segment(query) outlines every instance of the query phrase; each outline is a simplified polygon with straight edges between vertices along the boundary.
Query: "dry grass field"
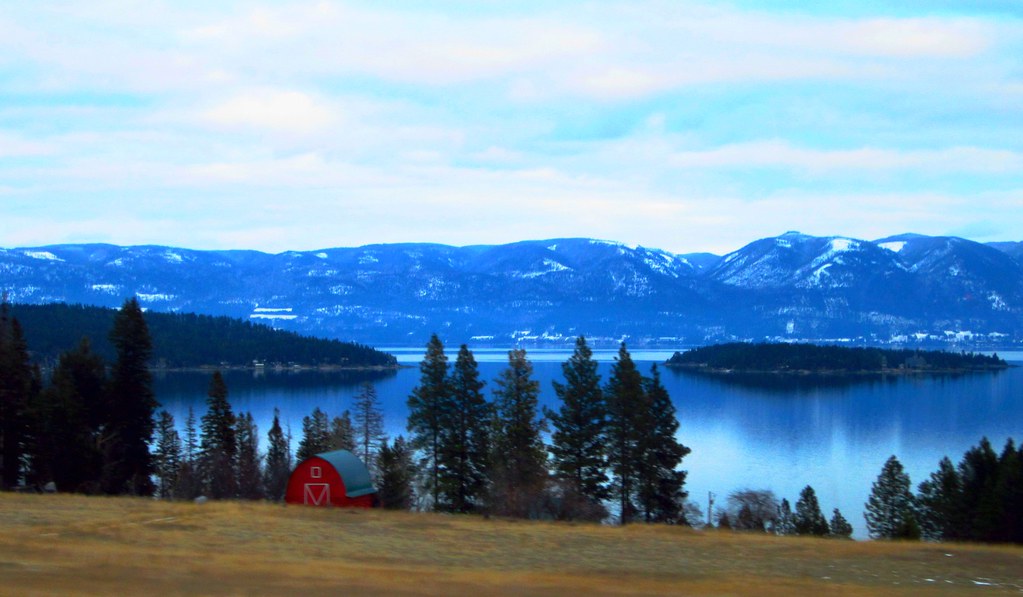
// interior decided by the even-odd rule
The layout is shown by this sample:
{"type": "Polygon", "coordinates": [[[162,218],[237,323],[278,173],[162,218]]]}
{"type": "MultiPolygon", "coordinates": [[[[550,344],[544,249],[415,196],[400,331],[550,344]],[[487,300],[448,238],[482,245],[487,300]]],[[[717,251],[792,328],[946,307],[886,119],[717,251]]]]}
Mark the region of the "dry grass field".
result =
{"type": "Polygon", "coordinates": [[[637,525],[621,528],[595,525],[494,520],[463,516],[326,509],[253,503],[171,503],[148,499],[0,494],[0,594],[7,595],[405,595],[790,595],[1023,595],[1023,548],[907,543],[855,542],[759,536],[637,525]]]}

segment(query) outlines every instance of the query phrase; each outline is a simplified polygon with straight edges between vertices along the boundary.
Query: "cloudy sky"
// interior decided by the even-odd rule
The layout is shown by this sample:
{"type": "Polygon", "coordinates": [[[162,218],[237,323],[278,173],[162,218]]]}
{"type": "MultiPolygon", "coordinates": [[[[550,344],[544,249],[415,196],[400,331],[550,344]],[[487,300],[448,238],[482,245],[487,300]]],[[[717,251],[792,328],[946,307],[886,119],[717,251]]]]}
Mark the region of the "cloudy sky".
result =
{"type": "Polygon", "coordinates": [[[390,242],[435,242],[460,245],[575,236],[600,238],[682,252],[727,252],[755,239],[791,231],[872,239],[907,231],[980,240],[1023,240],[1023,4],[1016,0],[789,1],[785,0],[685,1],[327,1],[259,2],[60,0],[47,2],[4,2],[0,9],[0,247],[79,242],[172,245],[199,249],[248,248],[273,252],[390,242]]]}

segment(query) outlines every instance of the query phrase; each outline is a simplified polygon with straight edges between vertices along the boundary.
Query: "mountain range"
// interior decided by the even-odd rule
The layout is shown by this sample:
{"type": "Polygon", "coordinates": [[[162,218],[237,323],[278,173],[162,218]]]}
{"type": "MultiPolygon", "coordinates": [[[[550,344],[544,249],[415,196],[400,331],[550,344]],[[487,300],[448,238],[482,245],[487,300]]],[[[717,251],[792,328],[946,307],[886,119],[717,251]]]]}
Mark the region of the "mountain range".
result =
{"type": "Polygon", "coordinates": [[[981,244],[962,238],[907,234],[871,241],[838,236],[818,237],[793,232],[758,240],[724,256],[703,253],[683,254],[590,239],[558,239],[497,245],[456,247],[436,244],[388,244],[271,254],[254,251],[204,251],[158,246],[120,246],[92,244],[0,249],[0,286],[11,302],[33,304],[59,302],[115,307],[134,294],[148,310],[232,316],[316,336],[355,341],[376,346],[417,346],[436,331],[445,341],[500,346],[515,344],[564,345],[582,333],[597,345],[627,340],[631,346],[683,345],[735,340],[827,340],[867,344],[939,344],[1009,346],[1023,342],[1023,242],[981,244]]]}

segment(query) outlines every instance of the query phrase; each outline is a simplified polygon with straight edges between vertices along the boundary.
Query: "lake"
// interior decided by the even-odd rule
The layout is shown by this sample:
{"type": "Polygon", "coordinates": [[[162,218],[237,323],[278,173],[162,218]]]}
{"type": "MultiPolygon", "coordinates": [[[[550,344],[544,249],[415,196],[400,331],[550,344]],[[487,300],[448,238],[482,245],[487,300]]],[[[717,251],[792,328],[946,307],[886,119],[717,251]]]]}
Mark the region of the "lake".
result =
{"type": "MultiPolygon", "coordinates": [[[[827,518],[836,506],[854,526],[856,538],[866,538],[862,507],[885,460],[894,453],[907,469],[914,487],[936,469],[940,459],[947,454],[956,464],[967,449],[986,435],[999,453],[1007,437],[1023,440],[1023,366],[997,372],[952,375],[832,376],[710,376],[661,367],[662,379],[678,410],[680,440],[693,451],[683,462],[690,497],[706,512],[709,491],[717,495],[715,506],[723,506],[727,494],[740,488],[769,489],[794,504],[802,487],[812,484],[827,518]]],[[[264,441],[276,407],[280,409],[282,425],[290,425],[295,450],[301,437],[301,422],[317,405],[332,417],[350,407],[364,380],[375,384],[390,435],[405,434],[406,398],[419,380],[418,364],[424,352],[420,349],[383,348],[411,367],[394,372],[228,371],[224,374],[234,412],[252,412],[264,441]]],[[[210,373],[186,372],[157,375],[154,386],[158,399],[183,428],[190,405],[199,419],[204,412],[210,373]]],[[[528,353],[541,388],[541,404],[557,407],[551,380],[561,381],[561,364],[571,353],[563,350],[536,350],[528,353]]],[[[487,394],[506,363],[507,350],[483,349],[474,351],[487,394]]],[[[631,356],[646,374],[652,363],[663,363],[674,351],[635,351],[631,356]]],[[[605,381],[617,351],[595,350],[605,381]]],[[[1023,365],[1023,353],[999,353],[1015,365],[1023,365]]],[[[452,364],[457,350],[448,348],[452,364]]]]}

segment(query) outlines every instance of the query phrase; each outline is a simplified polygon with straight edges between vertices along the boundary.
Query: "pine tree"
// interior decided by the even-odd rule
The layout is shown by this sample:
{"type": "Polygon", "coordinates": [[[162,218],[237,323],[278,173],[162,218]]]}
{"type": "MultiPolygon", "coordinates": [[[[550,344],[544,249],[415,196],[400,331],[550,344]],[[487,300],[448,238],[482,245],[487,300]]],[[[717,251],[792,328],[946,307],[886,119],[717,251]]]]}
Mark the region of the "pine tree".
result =
{"type": "Polygon", "coordinates": [[[872,491],[865,505],[864,515],[868,532],[871,537],[877,539],[893,539],[898,538],[913,539],[919,537],[919,527],[914,512],[914,499],[910,491],[910,480],[898,459],[893,455],[886,462],[876,481],[872,486],[872,491]]]}
{"type": "Polygon", "coordinates": [[[830,523],[830,536],[835,538],[844,539],[851,539],[853,529],[851,525],[840,512],[838,508],[835,508],[830,523]]]}
{"type": "Polygon", "coordinates": [[[435,508],[440,501],[441,450],[445,418],[450,409],[450,393],[448,387],[448,360],[444,354],[443,345],[435,333],[426,345],[427,351],[420,365],[421,378],[419,385],[413,389],[408,399],[408,411],[407,428],[411,435],[410,445],[421,454],[419,469],[426,474],[425,484],[432,498],[432,503],[435,508]]]}
{"type": "Polygon", "coordinates": [[[412,452],[403,437],[399,435],[391,445],[385,443],[378,454],[377,465],[379,472],[380,479],[378,487],[378,496],[384,509],[407,510],[411,508],[414,498],[412,491],[412,483],[415,473],[412,461],[412,452]]]}
{"type": "Polygon", "coordinates": [[[175,428],[175,422],[173,416],[165,410],[159,413],[156,428],[156,449],[153,456],[155,473],[157,480],[157,496],[165,499],[173,497],[177,494],[177,483],[182,461],[182,447],[180,437],[175,428]]]}
{"type": "Polygon", "coordinates": [[[796,534],[794,519],[790,504],[787,499],[783,498],[778,508],[778,515],[773,527],[775,534],[783,536],[796,534]]]}
{"type": "Polygon", "coordinates": [[[0,488],[13,488],[21,483],[27,452],[27,441],[29,437],[29,405],[33,398],[32,370],[29,362],[28,349],[19,321],[9,315],[9,307],[5,293],[0,306],[0,488]]]}
{"type": "Polygon", "coordinates": [[[441,487],[439,508],[455,512],[470,512],[478,508],[484,501],[489,478],[491,409],[482,392],[485,383],[479,379],[477,363],[465,344],[460,347],[448,384],[450,395],[450,406],[444,417],[440,454],[442,466],[439,482],[441,487]]]}
{"type": "Polygon", "coordinates": [[[642,377],[631,358],[624,343],[622,343],[604,392],[606,399],[608,415],[606,442],[608,461],[612,475],[614,496],[619,505],[619,519],[622,524],[630,523],[637,511],[634,501],[642,460],[642,443],[644,434],[650,429],[650,407],[647,394],[644,390],[642,377]]]}
{"type": "Polygon", "coordinates": [[[493,475],[492,502],[495,513],[519,517],[538,516],[538,507],[546,488],[546,449],[542,441],[543,422],[538,416],[539,383],[532,378],[533,367],[527,358],[525,350],[510,350],[508,368],[501,371],[495,383],[494,402],[493,475]]]}
{"type": "Polygon", "coordinates": [[[212,375],[208,391],[207,412],[201,419],[199,470],[204,489],[210,497],[217,499],[237,497],[238,489],[236,469],[237,465],[238,445],[235,429],[236,419],[228,399],[228,390],[220,371],[215,371],[212,375]]]}
{"type": "Polygon", "coordinates": [[[987,438],[983,437],[979,444],[966,452],[959,466],[959,475],[962,485],[960,505],[961,511],[964,515],[964,539],[983,541],[989,541],[997,529],[998,523],[997,507],[995,503],[994,494],[999,469],[998,456],[987,438]]]}
{"type": "Polygon", "coordinates": [[[939,462],[939,469],[930,475],[929,479],[919,484],[917,502],[921,529],[923,537],[930,540],[951,540],[968,538],[968,534],[963,522],[965,517],[962,511],[962,485],[959,474],[949,458],[945,457],[939,462]]]}
{"type": "Polygon", "coordinates": [[[580,336],[576,341],[574,353],[561,367],[566,383],[552,382],[561,405],[557,411],[545,408],[544,412],[552,427],[550,451],[553,471],[566,488],[565,500],[583,502],[581,511],[589,510],[609,497],[605,442],[607,412],[598,372],[598,366],[584,337],[580,336]]]}
{"type": "Polygon", "coordinates": [[[332,446],[332,441],[330,425],[328,415],[318,407],[315,407],[311,415],[303,418],[303,436],[299,444],[296,457],[299,461],[303,461],[317,454],[344,448],[332,446]]]}
{"type": "Polygon", "coordinates": [[[324,451],[345,450],[355,453],[357,448],[357,444],[356,431],[353,424],[350,412],[346,410],[340,415],[331,420],[327,444],[324,451]]]}
{"type": "Polygon", "coordinates": [[[384,434],[384,426],[383,415],[374,386],[368,382],[364,382],[359,393],[355,398],[353,407],[354,411],[353,415],[357,450],[364,463],[371,469],[375,467],[376,453],[382,445],[386,443],[386,438],[384,434]]]}
{"type": "Polygon", "coordinates": [[[814,490],[808,485],[800,492],[800,496],[796,503],[793,523],[796,534],[801,535],[826,536],[830,533],[828,524],[822,512],[814,490]]]}
{"type": "Polygon", "coordinates": [[[268,499],[275,501],[281,501],[285,494],[292,467],[292,460],[290,448],[290,443],[287,439],[280,425],[279,410],[275,408],[273,421],[268,436],[268,448],[265,463],[264,479],[265,483],[265,493],[268,499]]]}
{"type": "Polygon", "coordinates": [[[59,491],[75,491],[96,492],[102,468],[102,456],[98,446],[102,413],[105,399],[106,370],[101,358],[91,351],[88,340],[84,338],[76,349],[62,354],[52,374],[50,386],[35,395],[31,405],[32,425],[32,459],[30,475],[38,486],[52,480],[59,491]]]}
{"type": "Polygon", "coordinates": [[[237,441],[237,473],[238,495],[241,499],[258,500],[265,498],[261,462],[263,457],[259,454],[258,443],[258,428],[251,413],[245,412],[238,415],[236,419],[235,433],[237,441]]]}
{"type": "Polygon", "coordinates": [[[687,472],[678,470],[681,460],[692,451],[677,441],[676,434],[679,426],[675,409],[670,396],[662,384],[657,366],[653,364],[650,378],[644,380],[645,402],[650,411],[642,418],[649,426],[639,434],[639,454],[640,460],[637,481],[637,495],[640,508],[646,522],[663,522],[675,524],[685,524],[683,505],[688,493],[683,489],[687,472]]]}
{"type": "Polygon", "coordinates": [[[1006,443],[1000,456],[997,477],[993,492],[993,500],[995,504],[995,517],[997,521],[996,531],[992,535],[991,540],[998,542],[1010,542],[1023,543],[1023,463],[1011,437],[1006,443]]]}
{"type": "Polygon", "coordinates": [[[196,498],[203,492],[199,476],[198,468],[199,446],[194,409],[190,406],[186,417],[185,434],[182,449],[182,457],[178,473],[174,498],[190,500],[196,498]]]}
{"type": "Polygon", "coordinates": [[[125,302],[115,318],[109,338],[116,349],[117,357],[110,374],[108,421],[104,431],[104,468],[102,482],[103,491],[110,494],[152,495],[154,488],[151,477],[153,470],[152,458],[148,447],[154,432],[154,413],[158,405],[151,387],[152,381],[148,365],[152,352],[152,344],[142,310],[134,297],[125,302]]]}

